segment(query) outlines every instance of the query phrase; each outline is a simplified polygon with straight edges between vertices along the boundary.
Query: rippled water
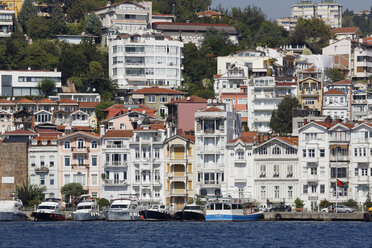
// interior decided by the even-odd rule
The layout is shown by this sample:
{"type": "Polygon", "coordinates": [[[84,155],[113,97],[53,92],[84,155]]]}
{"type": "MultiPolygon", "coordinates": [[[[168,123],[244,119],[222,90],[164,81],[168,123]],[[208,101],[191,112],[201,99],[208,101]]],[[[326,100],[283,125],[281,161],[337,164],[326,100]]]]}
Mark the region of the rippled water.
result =
{"type": "Polygon", "coordinates": [[[175,222],[76,222],[70,221],[58,222],[4,222],[0,223],[0,247],[130,247],[328,247],[335,247],[372,248],[372,223],[362,222],[273,222],[264,221],[237,223],[175,222]]]}

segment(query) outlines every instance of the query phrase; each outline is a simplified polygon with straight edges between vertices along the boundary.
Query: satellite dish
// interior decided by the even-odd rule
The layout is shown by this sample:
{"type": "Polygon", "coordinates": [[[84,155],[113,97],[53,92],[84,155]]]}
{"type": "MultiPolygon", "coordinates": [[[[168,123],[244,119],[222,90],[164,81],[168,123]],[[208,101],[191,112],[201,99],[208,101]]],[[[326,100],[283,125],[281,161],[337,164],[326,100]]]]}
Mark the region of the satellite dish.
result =
{"type": "Polygon", "coordinates": [[[20,128],[23,129],[24,128],[24,124],[20,124],[20,128]]]}
{"type": "Polygon", "coordinates": [[[212,99],[208,99],[207,102],[209,104],[213,103],[212,102],[212,99]]]}
{"type": "Polygon", "coordinates": [[[140,118],[137,122],[138,125],[141,125],[142,124],[142,120],[140,118]]]}
{"type": "Polygon", "coordinates": [[[217,103],[217,99],[213,99],[213,103],[216,104],[217,103]]]}
{"type": "Polygon", "coordinates": [[[144,110],[143,109],[142,114],[146,114],[146,111],[144,110]]]}
{"type": "Polygon", "coordinates": [[[54,107],[51,107],[51,111],[54,111],[54,107]]]}
{"type": "Polygon", "coordinates": [[[91,90],[94,92],[97,90],[94,88],[91,90]]]}
{"type": "Polygon", "coordinates": [[[129,107],[128,110],[129,113],[131,111],[131,107],[129,107]]]}
{"type": "Polygon", "coordinates": [[[12,97],[13,102],[15,99],[15,97],[12,97]]]}
{"type": "Polygon", "coordinates": [[[187,97],[187,101],[190,101],[191,98],[189,97],[187,97]]]}

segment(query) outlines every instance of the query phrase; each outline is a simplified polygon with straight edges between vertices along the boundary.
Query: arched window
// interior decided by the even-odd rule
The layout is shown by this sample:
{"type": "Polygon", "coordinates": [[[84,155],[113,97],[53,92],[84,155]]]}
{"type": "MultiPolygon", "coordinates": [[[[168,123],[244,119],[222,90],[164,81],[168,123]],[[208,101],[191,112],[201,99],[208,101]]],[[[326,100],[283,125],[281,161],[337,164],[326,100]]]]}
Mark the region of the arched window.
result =
{"type": "Polygon", "coordinates": [[[277,155],[281,154],[281,152],[280,147],[276,146],[275,146],[272,151],[272,154],[277,155]]]}
{"type": "Polygon", "coordinates": [[[79,140],[78,138],[77,144],[77,148],[81,149],[84,148],[84,139],[80,138],[79,140]]]}
{"type": "Polygon", "coordinates": [[[91,144],[91,148],[93,149],[97,149],[98,148],[98,144],[97,141],[92,141],[91,144]]]}
{"type": "Polygon", "coordinates": [[[70,141],[65,141],[64,144],[64,149],[70,149],[70,141]]]}

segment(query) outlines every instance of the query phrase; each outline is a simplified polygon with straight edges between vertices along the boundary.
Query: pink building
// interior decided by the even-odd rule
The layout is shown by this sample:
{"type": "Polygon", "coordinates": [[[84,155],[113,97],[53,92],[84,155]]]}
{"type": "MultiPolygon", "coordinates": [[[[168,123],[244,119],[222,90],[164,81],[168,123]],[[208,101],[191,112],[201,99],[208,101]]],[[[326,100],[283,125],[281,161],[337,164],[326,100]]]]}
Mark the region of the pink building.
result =
{"type": "Polygon", "coordinates": [[[207,108],[207,99],[192,95],[194,96],[192,96],[172,101],[166,104],[168,108],[168,120],[171,124],[170,126],[173,130],[173,134],[177,130],[182,129],[180,130],[184,131],[194,130],[194,125],[195,112],[200,109],[207,108]]]}
{"type": "Polygon", "coordinates": [[[58,137],[58,148],[59,164],[60,168],[59,172],[59,192],[63,185],[74,182],[82,184],[84,189],[93,197],[100,197],[101,193],[100,191],[101,179],[101,144],[100,135],[93,133],[79,131],[58,137]]]}

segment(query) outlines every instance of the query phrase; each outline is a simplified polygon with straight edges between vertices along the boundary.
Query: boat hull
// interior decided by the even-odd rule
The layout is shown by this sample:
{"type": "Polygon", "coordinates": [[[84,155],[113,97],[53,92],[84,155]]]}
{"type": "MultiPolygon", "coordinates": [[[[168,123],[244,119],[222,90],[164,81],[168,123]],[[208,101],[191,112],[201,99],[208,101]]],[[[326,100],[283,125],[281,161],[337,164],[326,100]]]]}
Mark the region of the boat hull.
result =
{"type": "Polygon", "coordinates": [[[204,215],[203,214],[190,211],[178,211],[180,212],[176,212],[176,220],[185,221],[204,221],[205,219],[204,215]]]}
{"type": "Polygon", "coordinates": [[[255,221],[262,217],[263,216],[262,213],[256,213],[244,215],[240,215],[222,214],[209,214],[207,213],[205,217],[206,221],[255,221]]]}
{"type": "Polygon", "coordinates": [[[73,218],[74,221],[96,221],[101,219],[101,217],[99,213],[97,212],[90,212],[86,213],[73,213],[71,214],[73,218]]]}
{"type": "Polygon", "coordinates": [[[32,212],[31,217],[33,217],[35,221],[60,221],[65,220],[65,216],[63,214],[49,213],[32,212]]]}
{"type": "Polygon", "coordinates": [[[0,212],[0,221],[21,221],[26,220],[28,219],[27,215],[21,212],[0,212]]]}
{"type": "Polygon", "coordinates": [[[106,213],[105,211],[105,216],[106,220],[111,221],[136,221],[141,220],[139,213],[134,212],[130,212],[112,211],[107,211],[106,213]]]}
{"type": "Polygon", "coordinates": [[[148,221],[165,221],[170,220],[172,219],[170,213],[163,212],[150,210],[144,210],[140,212],[141,218],[148,221]]]}

